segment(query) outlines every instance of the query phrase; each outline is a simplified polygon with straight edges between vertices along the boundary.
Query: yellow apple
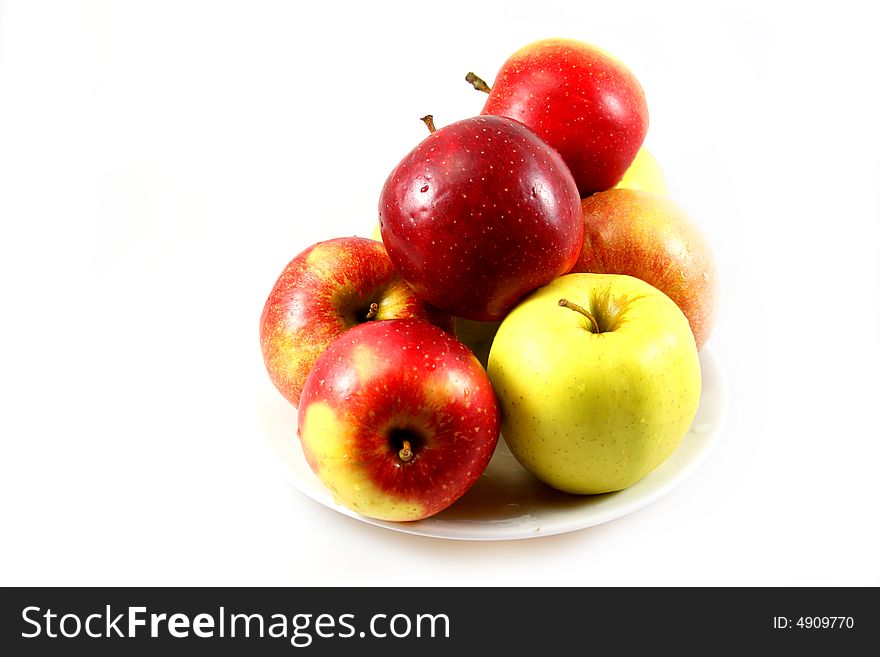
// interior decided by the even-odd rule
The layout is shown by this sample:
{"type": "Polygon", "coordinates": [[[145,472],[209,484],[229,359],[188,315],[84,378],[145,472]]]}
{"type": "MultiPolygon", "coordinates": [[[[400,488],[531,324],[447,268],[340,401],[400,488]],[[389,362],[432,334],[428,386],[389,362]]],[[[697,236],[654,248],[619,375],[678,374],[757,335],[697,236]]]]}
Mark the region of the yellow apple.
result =
{"type": "Polygon", "coordinates": [[[649,192],[664,196],[668,196],[668,190],[663,172],[657,160],[649,150],[642,146],[637,153],[632,163],[622,178],[614,188],[629,189],[649,192]]]}
{"type": "Polygon", "coordinates": [[[578,494],[596,494],[620,490],[635,484],[667,459],[685,436],[697,412],[701,391],[701,372],[696,345],[685,315],[666,295],[643,281],[630,276],[580,273],[562,276],[526,297],[501,323],[489,354],[488,373],[502,408],[502,434],[513,455],[532,474],[555,489],[578,494]]]}

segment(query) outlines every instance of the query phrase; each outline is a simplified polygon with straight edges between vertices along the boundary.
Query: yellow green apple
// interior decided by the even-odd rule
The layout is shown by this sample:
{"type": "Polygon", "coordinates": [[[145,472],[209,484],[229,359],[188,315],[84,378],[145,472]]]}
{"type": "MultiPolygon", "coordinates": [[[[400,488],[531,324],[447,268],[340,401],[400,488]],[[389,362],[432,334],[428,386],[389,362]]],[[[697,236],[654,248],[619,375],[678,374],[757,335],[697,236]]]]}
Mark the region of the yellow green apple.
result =
{"type": "Polygon", "coordinates": [[[622,179],[616,184],[614,188],[638,190],[657,194],[663,196],[668,196],[668,189],[663,171],[655,157],[646,147],[642,146],[637,153],[632,163],[625,173],[622,179]]]}
{"type": "Polygon", "coordinates": [[[502,434],[513,455],[532,474],[555,489],[578,494],[597,494],[625,489],[642,479],[670,456],[688,431],[698,408],[701,391],[701,373],[696,345],[685,315],[666,295],[643,281],[630,276],[579,273],[562,276],[527,296],[501,323],[489,354],[488,373],[502,408],[502,434]]]}

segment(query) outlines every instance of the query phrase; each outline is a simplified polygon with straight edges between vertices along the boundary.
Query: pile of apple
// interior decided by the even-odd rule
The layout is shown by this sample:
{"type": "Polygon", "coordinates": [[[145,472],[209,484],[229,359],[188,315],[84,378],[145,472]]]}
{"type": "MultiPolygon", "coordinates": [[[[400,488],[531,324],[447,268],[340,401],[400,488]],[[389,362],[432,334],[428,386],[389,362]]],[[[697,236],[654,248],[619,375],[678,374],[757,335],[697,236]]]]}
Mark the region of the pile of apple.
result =
{"type": "Polygon", "coordinates": [[[260,326],[261,348],[271,381],[298,410],[298,436],[307,462],[339,503],[365,516],[396,521],[417,520],[440,512],[461,497],[484,472],[501,435],[520,464],[546,484],[573,494],[598,494],[630,487],[666,460],[685,436],[696,414],[702,389],[698,351],[709,337],[715,308],[715,273],[710,249],[695,224],[668,198],[659,165],[642,146],[649,121],[642,86],[621,62],[596,47],[574,40],[548,39],[523,47],[506,61],[491,88],[471,73],[467,80],[489,94],[481,113],[438,129],[425,117],[431,133],[390,172],[379,197],[378,239],[347,237],[318,242],[298,255],[283,270],[265,303],[260,326]]]}

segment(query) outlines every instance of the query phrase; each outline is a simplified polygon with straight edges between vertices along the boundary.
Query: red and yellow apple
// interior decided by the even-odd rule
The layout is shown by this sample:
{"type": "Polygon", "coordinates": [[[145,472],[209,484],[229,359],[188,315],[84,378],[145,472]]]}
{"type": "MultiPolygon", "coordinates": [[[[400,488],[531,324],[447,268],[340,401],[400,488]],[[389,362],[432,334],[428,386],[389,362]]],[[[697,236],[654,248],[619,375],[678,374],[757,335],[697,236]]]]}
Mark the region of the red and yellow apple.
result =
{"type": "Polygon", "coordinates": [[[400,319],[362,324],[341,335],[319,356],[306,380],[301,399],[298,432],[307,462],[340,504],[363,515],[384,520],[404,521],[419,520],[442,511],[464,494],[483,473],[495,449],[500,429],[500,414],[497,399],[486,373],[471,352],[452,336],[424,320],[400,319]]]}
{"type": "Polygon", "coordinates": [[[644,93],[637,79],[623,63],[608,53],[592,45],[577,40],[555,38],[532,42],[511,55],[498,72],[481,114],[507,116],[523,123],[558,151],[574,176],[581,198],[611,188],[618,183],[635,158],[648,130],[648,111],[644,93]]]}
{"type": "Polygon", "coordinates": [[[689,321],[698,349],[702,347],[711,335],[717,304],[717,277],[713,254],[707,240],[699,229],[680,207],[669,199],[650,193],[625,189],[613,189],[590,196],[582,201],[585,235],[581,255],[572,272],[582,272],[630,275],[647,282],[662,291],[677,304],[689,321]]]}
{"type": "Polygon", "coordinates": [[[307,248],[288,263],[276,281],[265,303],[260,322],[260,342],[265,365],[273,383],[286,399],[296,406],[309,371],[317,358],[338,335],[366,321],[399,318],[424,318],[451,332],[454,328],[451,317],[431,306],[416,296],[413,291],[396,273],[382,243],[359,237],[330,239],[307,248]]]}

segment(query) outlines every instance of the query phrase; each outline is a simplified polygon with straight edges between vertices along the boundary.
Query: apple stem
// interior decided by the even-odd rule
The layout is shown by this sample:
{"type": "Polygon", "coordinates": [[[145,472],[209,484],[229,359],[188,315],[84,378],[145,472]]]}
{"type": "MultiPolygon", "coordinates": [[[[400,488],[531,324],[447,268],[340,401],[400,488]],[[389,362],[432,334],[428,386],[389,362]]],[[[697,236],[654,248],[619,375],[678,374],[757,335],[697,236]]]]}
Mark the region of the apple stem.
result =
{"type": "Polygon", "coordinates": [[[466,76],[465,80],[473,86],[475,90],[481,91],[488,94],[491,90],[491,87],[482,79],[471,71],[466,76]]]}
{"type": "Polygon", "coordinates": [[[424,122],[429,129],[430,133],[434,133],[436,129],[433,119],[433,115],[429,114],[422,116],[420,120],[424,122]]]}
{"type": "Polygon", "coordinates": [[[410,441],[405,438],[402,442],[402,447],[397,454],[402,461],[407,462],[411,460],[413,456],[413,453],[410,441]]]}
{"type": "Polygon", "coordinates": [[[567,307],[580,313],[589,319],[593,327],[595,333],[597,334],[601,333],[598,323],[593,314],[578,304],[571,302],[564,298],[563,298],[558,301],[558,306],[567,307]]]}
{"type": "Polygon", "coordinates": [[[378,303],[374,302],[370,304],[370,306],[366,318],[367,321],[374,319],[377,316],[379,308],[378,303]]]}

